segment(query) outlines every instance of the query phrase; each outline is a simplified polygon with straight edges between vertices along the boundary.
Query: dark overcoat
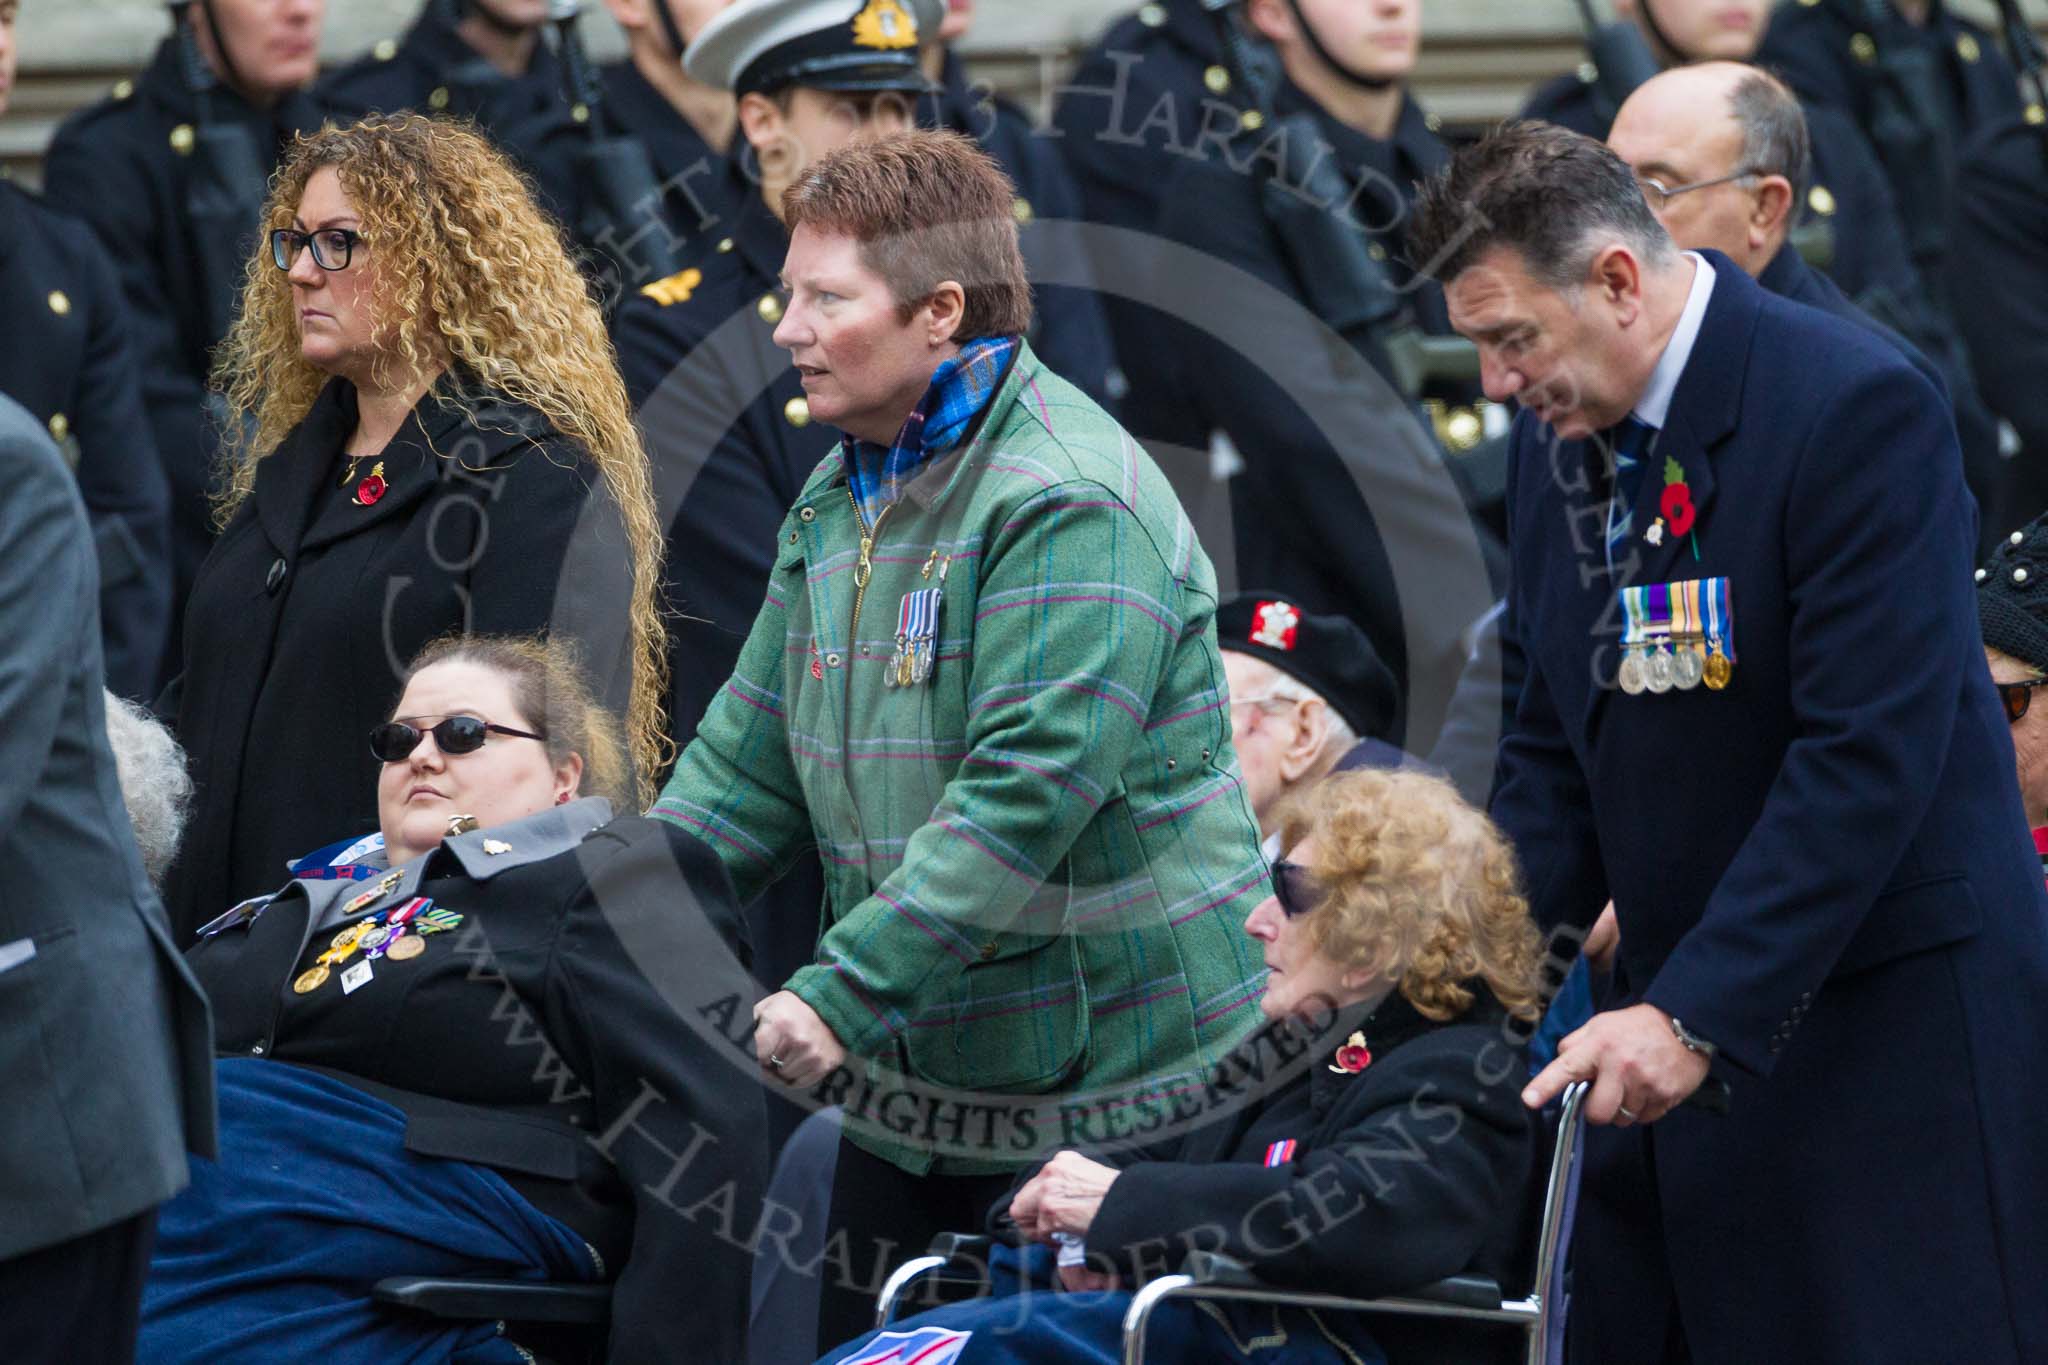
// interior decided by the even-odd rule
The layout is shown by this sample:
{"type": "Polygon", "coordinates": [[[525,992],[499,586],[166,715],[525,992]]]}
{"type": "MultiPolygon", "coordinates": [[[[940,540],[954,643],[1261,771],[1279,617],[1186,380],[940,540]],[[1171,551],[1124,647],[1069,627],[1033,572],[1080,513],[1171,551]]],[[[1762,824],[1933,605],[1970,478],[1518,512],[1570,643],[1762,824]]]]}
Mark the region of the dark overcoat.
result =
{"type": "MultiPolygon", "coordinates": [[[[333,840],[374,830],[377,765],[366,739],[399,699],[401,670],[425,643],[451,630],[519,634],[549,628],[569,551],[596,475],[586,455],[525,409],[466,417],[441,386],[428,394],[381,456],[361,463],[360,474],[381,461],[388,489],[372,505],[355,505],[340,453],[356,419],[354,389],[335,379],[276,451],[261,460],[255,483],[203,567],[187,610],[184,670],[160,708],[174,715],[196,784],[193,814],[166,892],[173,925],[183,935],[237,901],[276,887],[291,860],[333,840]]],[[[607,697],[606,653],[588,661],[607,697]]]]}
{"type": "MultiPolygon", "coordinates": [[[[1693,535],[1630,539],[1611,579],[1603,551],[1609,477],[1594,442],[1562,441],[1525,412],[1514,428],[1511,624],[1530,665],[1492,813],[1517,846],[1538,920],[1588,926],[1611,896],[1620,919],[1619,1002],[1647,999],[1720,1048],[1715,1068],[1732,1087],[1729,1115],[1679,1110],[1648,1128],[1596,1129],[1579,1225],[1574,1328],[1584,1360],[1659,1360],[1680,1333],[1694,1360],[1746,1362],[2029,1361],[2048,1353],[2048,1311],[2036,1289],[2048,1269],[2048,1155],[2035,1138],[2048,1114],[2038,1079],[2048,1067],[2048,907],[2018,794],[2012,745],[1978,642],[1972,578],[1973,517],[1952,429],[1937,393],[1894,348],[1864,329],[1767,294],[1724,257],[1704,252],[1716,272],[1710,303],[1651,462],[1682,471],[1698,513],[1693,535]],[[1727,577],[1735,668],[1726,690],[1620,693],[1616,586],[1727,577]]],[[[1644,479],[1634,525],[1655,519],[1664,480],[1644,479]]]]}

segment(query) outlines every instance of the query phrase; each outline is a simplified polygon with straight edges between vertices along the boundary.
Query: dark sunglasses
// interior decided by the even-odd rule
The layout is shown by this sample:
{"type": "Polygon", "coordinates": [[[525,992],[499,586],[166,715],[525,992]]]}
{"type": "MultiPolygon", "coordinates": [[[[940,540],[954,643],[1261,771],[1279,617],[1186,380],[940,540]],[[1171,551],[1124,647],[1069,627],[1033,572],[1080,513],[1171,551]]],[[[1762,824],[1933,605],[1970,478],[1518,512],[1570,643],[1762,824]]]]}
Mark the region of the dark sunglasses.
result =
{"type": "Polygon", "coordinates": [[[2034,689],[2048,684],[2048,677],[2014,682],[1993,682],[1999,696],[2009,723],[2017,722],[2027,714],[2034,689]]]}
{"type": "Polygon", "coordinates": [[[370,734],[370,745],[373,755],[381,762],[388,764],[404,761],[417,747],[424,734],[431,733],[439,750],[445,755],[457,756],[473,752],[483,747],[489,733],[546,741],[544,735],[487,722],[475,716],[458,715],[445,718],[425,731],[408,723],[393,721],[376,727],[370,734]]]}
{"type": "Polygon", "coordinates": [[[290,271],[302,250],[311,249],[315,264],[322,270],[337,271],[347,268],[351,261],[354,247],[363,240],[359,234],[350,229],[332,228],[310,233],[286,228],[272,230],[269,237],[273,263],[279,270],[290,271]]]}
{"type": "Polygon", "coordinates": [[[1308,868],[1284,859],[1275,859],[1271,866],[1274,895],[1284,915],[1291,918],[1311,912],[1321,903],[1322,895],[1312,886],[1308,868]]]}

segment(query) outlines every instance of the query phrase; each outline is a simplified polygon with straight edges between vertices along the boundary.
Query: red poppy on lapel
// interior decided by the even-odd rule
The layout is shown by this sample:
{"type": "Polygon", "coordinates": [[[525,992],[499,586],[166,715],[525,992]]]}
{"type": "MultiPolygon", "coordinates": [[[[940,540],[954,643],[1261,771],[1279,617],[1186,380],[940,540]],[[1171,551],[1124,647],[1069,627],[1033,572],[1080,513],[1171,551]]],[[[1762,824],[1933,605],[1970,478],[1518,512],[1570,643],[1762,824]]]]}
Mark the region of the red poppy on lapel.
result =
{"type": "Polygon", "coordinates": [[[379,461],[368,476],[363,478],[357,485],[353,500],[357,505],[366,506],[374,505],[386,492],[387,484],[382,475],[384,465],[379,461]]]}
{"type": "Polygon", "coordinates": [[[1334,1064],[1329,1067],[1330,1072],[1340,1074],[1355,1074],[1361,1072],[1370,1065],[1372,1058],[1362,1031],[1354,1031],[1345,1044],[1337,1049],[1334,1064]]]}

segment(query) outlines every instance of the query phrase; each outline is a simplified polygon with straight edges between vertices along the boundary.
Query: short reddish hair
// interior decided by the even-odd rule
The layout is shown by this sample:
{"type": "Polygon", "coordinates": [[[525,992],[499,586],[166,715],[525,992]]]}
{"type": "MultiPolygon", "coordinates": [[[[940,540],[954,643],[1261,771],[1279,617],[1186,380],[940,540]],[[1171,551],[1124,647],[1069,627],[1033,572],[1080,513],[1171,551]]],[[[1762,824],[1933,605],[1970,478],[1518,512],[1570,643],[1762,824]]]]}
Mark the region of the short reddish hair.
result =
{"type": "Polygon", "coordinates": [[[996,162],[969,139],[949,130],[915,130],[851,144],[819,159],[783,194],[784,220],[792,233],[801,225],[855,239],[864,265],[887,281],[905,323],[946,279],[960,283],[966,296],[958,341],[1025,333],[1032,318],[1031,290],[1019,245],[1015,188],[996,162]]]}

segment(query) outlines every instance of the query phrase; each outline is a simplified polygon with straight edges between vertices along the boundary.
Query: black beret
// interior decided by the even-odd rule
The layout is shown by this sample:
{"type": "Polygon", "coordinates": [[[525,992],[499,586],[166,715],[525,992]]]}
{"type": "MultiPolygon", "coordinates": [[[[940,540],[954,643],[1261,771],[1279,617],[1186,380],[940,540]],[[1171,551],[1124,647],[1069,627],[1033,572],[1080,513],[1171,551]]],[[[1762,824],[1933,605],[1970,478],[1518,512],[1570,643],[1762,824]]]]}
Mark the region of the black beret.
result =
{"type": "Polygon", "coordinates": [[[1399,702],[1396,679],[1361,628],[1341,614],[1307,614],[1276,592],[1244,591],[1219,604],[1216,616],[1220,647],[1256,657],[1300,681],[1323,698],[1360,738],[1389,739],[1399,702]]]}
{"type": "Polygon", "coordinates": [[[1975,572],[1983,643],[2025,664],[2048,672],[2048,516],[2043,516],[2000,542],[1984,565],[1975,572]]]}

